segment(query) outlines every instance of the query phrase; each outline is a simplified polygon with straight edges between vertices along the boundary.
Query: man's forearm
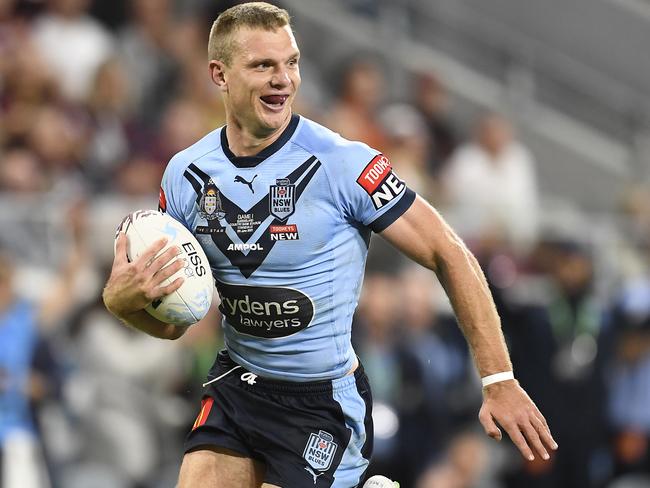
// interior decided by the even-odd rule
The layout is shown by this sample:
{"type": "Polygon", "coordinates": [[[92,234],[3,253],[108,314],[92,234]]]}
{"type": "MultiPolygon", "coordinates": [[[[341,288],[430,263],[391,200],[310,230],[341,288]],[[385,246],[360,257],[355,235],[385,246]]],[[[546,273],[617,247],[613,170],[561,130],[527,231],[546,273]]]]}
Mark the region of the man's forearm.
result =
{"type": "Polygon", "coordinates": [[[461,329],[467,340],[473,355],[477,369],[482,377],[499,372],[512,370],[512,366],[502,332],[499,317],[485,277],[476,259],[459,239],[447,251],[438,257],[437,275],[449,298],[458,320],[461,329]]]}
{"type": "Polygon", "coordinates": [[[122,322],[131,327],[139,330],[147,334],[157,338],[175,340],[182,336],[188,328],[164,323],[153,317],[144,310],[140,311],[128,314],[122,317],[118,317],[122,322]]]}

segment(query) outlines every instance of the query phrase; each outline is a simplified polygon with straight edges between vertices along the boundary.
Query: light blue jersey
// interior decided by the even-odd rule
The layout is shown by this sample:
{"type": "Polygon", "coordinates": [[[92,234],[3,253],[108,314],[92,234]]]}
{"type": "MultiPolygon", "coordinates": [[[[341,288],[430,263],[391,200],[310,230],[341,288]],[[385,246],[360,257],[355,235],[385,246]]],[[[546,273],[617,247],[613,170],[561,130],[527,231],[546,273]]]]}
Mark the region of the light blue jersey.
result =
{"type": "Polygon", "coordinates": [[[198,239],[209,258],[220,299],[226,345],[233,360],[258,375],[275,379],[306,381],[331,379],[343,376],[354,364],[355,355],[350,339],[352,319],[361,288],[370,235],[386,228],[409,208],[416,196],[393,172],[387,158],[364,144],[349,141],[308,119],[294,115],[289,125],[277,141],[254,157],[235,157],[229,149],[225,128],[217,129],[172,158],[163,178],[159,207],[184,224],[198,239]]]}

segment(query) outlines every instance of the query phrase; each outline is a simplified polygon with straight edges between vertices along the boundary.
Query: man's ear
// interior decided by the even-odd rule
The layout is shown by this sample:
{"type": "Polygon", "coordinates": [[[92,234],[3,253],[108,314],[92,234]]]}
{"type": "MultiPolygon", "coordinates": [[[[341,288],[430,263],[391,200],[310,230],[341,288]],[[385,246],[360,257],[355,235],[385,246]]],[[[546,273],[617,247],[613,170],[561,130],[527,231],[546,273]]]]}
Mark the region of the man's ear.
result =
{"type": "Polygon", "coordinates": [[[212,81],[216,84],[220,91],[227,91],[227,86],[225,76],[225,72],[226,66],[222,61],[216,60],[211,60],[209,63],[209,70],[212,81]]]}

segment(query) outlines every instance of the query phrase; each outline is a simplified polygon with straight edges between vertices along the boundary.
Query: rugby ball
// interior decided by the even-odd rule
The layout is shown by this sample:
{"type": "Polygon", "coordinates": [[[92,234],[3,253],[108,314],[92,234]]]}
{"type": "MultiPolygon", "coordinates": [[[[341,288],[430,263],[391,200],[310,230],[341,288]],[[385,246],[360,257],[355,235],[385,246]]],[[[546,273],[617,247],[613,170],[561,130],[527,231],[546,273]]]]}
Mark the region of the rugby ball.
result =
{"type": "Polygon", "coordinates": [[[167,279],[163,284],[169,284],[179,277],[184,277],[184,282],[180,288],[168,295],[156,300],[144,309],[151,315],[162,322],[179,326],[186,326],[196,323],[206,315],[210,307],[214,291],[214,284],[210,266],[204,251],[192,233],[179,222],[166,214],[155,210],[139,210],[125,216],[117,232],[124,232],[128,238],[127,251],[127,258],[131,261],[135,260],[156,241],[162,237],[166,237],[168,241],[165,247],[160,253],[172,246],[180,247],[181,253],[176,259],[186,258],[186,266],[167,279]]]}
{"type": "Polygon", "coordinates": [[[384,476],[379,475],[375,475],[370,478],[364,483],[363,488],[399,488],[399,483],[395,482],[384,476]]]}

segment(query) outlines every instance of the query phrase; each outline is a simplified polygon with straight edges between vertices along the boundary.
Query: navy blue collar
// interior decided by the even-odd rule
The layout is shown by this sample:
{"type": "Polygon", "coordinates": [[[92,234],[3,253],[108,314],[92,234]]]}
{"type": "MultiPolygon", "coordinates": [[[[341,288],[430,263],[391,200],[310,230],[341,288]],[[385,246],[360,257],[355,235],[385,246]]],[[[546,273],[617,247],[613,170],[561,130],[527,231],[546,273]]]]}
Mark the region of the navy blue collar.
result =
{"type": "Polygon", "coordinates": [[[234,165],[239,168],[246,168],[255,167],[280,149],[291,137],[295,131],[301,117],[297,114],[293,114],[289,123],[278,139],[254,156],[235,156],[230,149],[227,138],[225,125],[221,131],[221,143],[223,152],[234,165]]]}

